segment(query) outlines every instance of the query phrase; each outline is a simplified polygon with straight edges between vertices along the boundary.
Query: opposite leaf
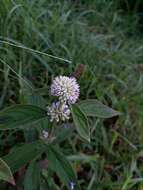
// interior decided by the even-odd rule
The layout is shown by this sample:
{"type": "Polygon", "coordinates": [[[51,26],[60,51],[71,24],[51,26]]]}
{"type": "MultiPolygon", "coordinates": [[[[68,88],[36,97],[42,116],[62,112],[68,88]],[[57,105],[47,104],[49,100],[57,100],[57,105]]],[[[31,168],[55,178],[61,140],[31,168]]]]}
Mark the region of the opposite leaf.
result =
{"type": "Polygon", "coordinates": [[[113,109],[101,103],[100,101],[92,99],[88,99],[90,100],[85,100],[80,102],[79,105],[79,106],[84,113],[88,116],[103,118],[110,118],[121,114],[120,112],[116,111],[113,109]]]}
{"type": "Polygon", "coordinates": [[[16,148],[8,154],[7,155],[3,157],[4,161],[10,166],[12,173],[14,173],[20,169],[20,168],[24,166],[32,160],[38,157],[40,157],[40,156],[45,150],[46,149],[44,145],[43,146],[43,142],[39,141],[36,141],[32,143],[28,143],[16,148]]]}
{"type": "Polygon", "coordinates": [[[30,105],[14,105],[16,106],[12,106],[8,108],[7,108],[0,112],[0,130],[4,130],[11,129],[19,128],[25,126],[36,123],[37,122],[46,117],[47,117],[46,113],[47,112],[39,107],[30,105]]]}
{"type": "Polygon", "coordinates": [[[49,167],[55,172],[56,172],[59,177],[64,184],[66,184],[67,188],[71,190],[71,185],[73,182],[74,186],[74,190],[80,190],[80,187],[79,187],[77,179],[74,171],[73,170],[73,169],[69,162],[63,154],[55,147],[51,145],[49,145],[47,151],[47,159],[48,157],[49,167]]]}
{"type": "Polygon", "coordinates": [[[15,185],[15,182],[10,169],[6,163],[1,159],[0,160],[0,180],[3,180],[8,182],[12,184],[13,185],[15,185]]]}
{"type": "Polygon", "coordinates": [[[39,190],[40,188],[40,168],[38,164],[34,159],[29,165],[29,166],[26,172],[24,180],[24,190],[39,190]]]}
{"type": "Polygon", "coordinates": [[[71,110],[73,118],[74,123],[77,130],[80,136],[86,140],[90,142],[90,133],[88,123],[88,121],[86,117],[79,107],[76,105],[72,105],[71,108],[71,110]]]}

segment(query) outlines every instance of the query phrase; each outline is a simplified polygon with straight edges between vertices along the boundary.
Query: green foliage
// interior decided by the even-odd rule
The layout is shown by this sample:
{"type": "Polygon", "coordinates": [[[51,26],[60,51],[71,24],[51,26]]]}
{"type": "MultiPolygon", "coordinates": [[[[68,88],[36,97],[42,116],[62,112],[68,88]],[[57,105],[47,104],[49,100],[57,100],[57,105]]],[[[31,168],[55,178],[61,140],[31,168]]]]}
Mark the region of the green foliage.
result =
{"type": "Polygon", "coordinates": [[[100,102],[100,101],[92,99],[93,100],[85,100],[80,102],[79,106],[87,116],[89,116],[103,118],[110,118],[115,116],[120,115],[120,113],[105,105],[100,102]]]}
{"type": "Polygon", "coordinates": [[[13,185],[15,185],[15,182],[10,169],[8,165],[1,159],[0,160],[0,180],[3,180],[8,182],[12,184],[13,185]]]}
{"type": "Polygon", "coordinates": [[[77,130],[80,136],[84,138],[85,139],[90,142],[90,131],[87,118],[77,105],[73,105],[71,108],[71,110],[73,118],[74,123],[77,130]]]}
{"type": "Polygon", "coordinates": [[[80,190],[79,184],[78,183],[77,178],[70,164],[63,154],[55,147],[49,145],[47,148],[47,156],[49,164],[49,167],[57,173],[61,179],[67,186],[68,189],[72,189],[70,187],[70,183],[75,183],[75,188],[73,189],[78,190],[80,190]]]}
{"type": "Polygon", "coordinates": [[[24,181],[24,190],[39,190],[40,186],[40,166],[37,165],[39,164],[35,161],[32,161],[29,166],[26,172],[25,178],[24,181]]]}
{"type": "Polygon", "coordinates": [[[30,105],[17,105],[15,106],[14,106],[7,108],[4,110],[0,112],[0,130],[15,129],[15,128],[24,127],[27,125],[30,125],[39,121],[47,117],[46,112],[46,111],[38,107],[30,105]]]}
{"type": "Polygon", "coordinates": [[[19,147],[17,147],[7,155],[3,157],[3,160],[10,166],[12,173],[14,173],[24,166],[29,162],[32,160],[37,158],[40,157],[43,152],[44,152],[45,148],[41,142],[42,141],[36,141],[34,142],[29,144],[25,144],[19,147]]]}

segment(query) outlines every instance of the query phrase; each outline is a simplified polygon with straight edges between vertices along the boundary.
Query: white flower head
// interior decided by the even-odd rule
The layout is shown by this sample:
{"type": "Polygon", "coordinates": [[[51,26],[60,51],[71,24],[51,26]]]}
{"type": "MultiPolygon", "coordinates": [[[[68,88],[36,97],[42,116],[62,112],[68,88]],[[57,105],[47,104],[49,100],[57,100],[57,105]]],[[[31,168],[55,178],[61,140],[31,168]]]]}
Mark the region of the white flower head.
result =
{"type": "Polygon", "coordinates": [[[76,78],[72,77],[63,76],[59,76],[55,78],[52,83],[51,88],[51,95],[59,97],[59,100],[62,102],[64,102],[70,105],[71,104],[73,104],[78,100],[80,92],[79,84],[78,86],[76,78]]]}
{"type": "Polygon", "coordinates": [[[60,120],[64,121],[69,119],[70,117],[70,110],[68,106],[68,105],[65,104],[58,101],[59,102],[55,102],[51,104],[53,105],[47,107],[48,110],[47,113],[50,117],[50,121],[52,122],[54,121],[59,122],[60,120]]]}

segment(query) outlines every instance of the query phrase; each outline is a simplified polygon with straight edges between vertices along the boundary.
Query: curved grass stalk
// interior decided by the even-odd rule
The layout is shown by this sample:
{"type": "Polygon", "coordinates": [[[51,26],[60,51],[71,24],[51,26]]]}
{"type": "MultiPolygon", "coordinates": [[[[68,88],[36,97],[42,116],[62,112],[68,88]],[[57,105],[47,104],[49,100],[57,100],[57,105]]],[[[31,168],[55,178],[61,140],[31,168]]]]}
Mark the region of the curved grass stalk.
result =
{"type": "MultiPolygon", "coordinates": [[[[26,47],[26,46],[20,44],[20,43],[10,39],[4,38],[4,40],[0,39],[0,43],[2,43],[15,47],[19,48],[32,52],[46,56],[50,57],[51,58],[55,59],[69,63],[73,62],[71,61],[70,61],[66,59],[59,57],[49,54],[48,54],[44,52],[38,51],[40,50],[35,50],[31,48],[26,47]]],[[[0,38],[2,38],[1,36],[0,38]]]]}
{"type": "Polygon", "coordinates": [[[10,65],[0,58],[0,62],[1,62],[9,68],[14,74],[26,84],[33,90],[33,87],[22,77],[13,69],[10,65]]]}

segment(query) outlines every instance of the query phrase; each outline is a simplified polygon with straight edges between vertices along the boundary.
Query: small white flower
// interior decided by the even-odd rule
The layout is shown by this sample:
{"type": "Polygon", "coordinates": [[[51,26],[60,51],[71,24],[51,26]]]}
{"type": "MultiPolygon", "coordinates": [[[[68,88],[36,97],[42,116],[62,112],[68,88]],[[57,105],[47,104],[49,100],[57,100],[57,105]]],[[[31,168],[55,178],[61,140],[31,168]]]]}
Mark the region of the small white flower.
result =
{"type": "Polygon", "coordinates": [[[44,130],[43,130],[41,134],[41,139],[46,139],[50,136],[49,135],[48,131],[44,130]]]}
{"type": "Polygon", "coordinates": [[[59,102],[55,102],[51,104],[53,105],[47,107],[48,110],[47,113],[50,117],[50,121],[53,122],[55,120],[57,122],[61,121],[60,120],[64,121],[69,119],[70,117],[70,110],[68,106],[68,105],[65,104],[58,101],[59,102]]]}
{"type": "Polygon", "coordinates": [[[51,88],[51,95],[59,97],[59,100],[62,102],[68,103],[70,106],[70,104],[74,104],[78,99],[80,91],[79,85],[77,83],[76,78],[72,77],[63,76],[59,76],[55,78],[52,83],[51,88]]]}
{"type": "Polygon", "coordinates": [[[70,189],[73,190],[74,190],[76,184],[74,182],[70,182],[70,189]]]}
{"type": "Polygon", "coordinates": [[[48,138],[49,134],[45,129],[44,131],[43,129],[42,134],[44,138],[48,138]]]}

